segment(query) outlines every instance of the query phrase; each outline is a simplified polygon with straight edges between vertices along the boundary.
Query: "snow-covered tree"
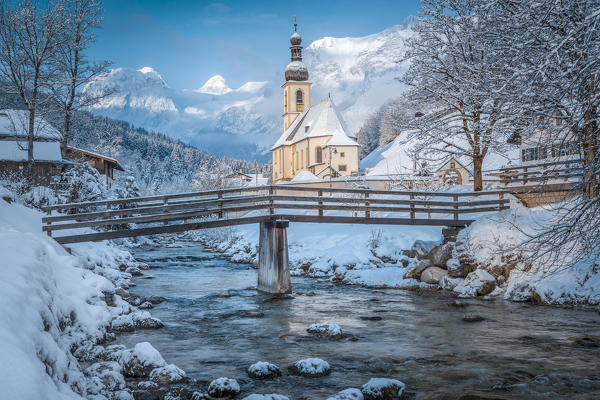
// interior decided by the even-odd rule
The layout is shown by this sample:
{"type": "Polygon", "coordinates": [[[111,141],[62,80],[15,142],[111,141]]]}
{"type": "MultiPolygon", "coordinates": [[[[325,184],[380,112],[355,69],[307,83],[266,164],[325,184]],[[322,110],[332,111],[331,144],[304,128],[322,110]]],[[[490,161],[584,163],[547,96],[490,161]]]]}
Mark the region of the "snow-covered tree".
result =
{"type": "Polygon", "coordinates": [[[43,110],[47,108],[47,104],[42,104],[47,100],[47,96],[43,96],[55,78],[53,58],[62,39],[60,33],[64,28],[63,9],[60,3],[54,1],[42,2],[31,0],[21,0],[16,2],[0,1],[0,81],[6,82],[6,90],[19,97],[28,112],[29,117],[26,129],[27,135],[27,150],[28,154],[27,179],[31,185],[33,178],[35,125],[36,117],[41,116],[43,110]]]}
{"type": "Polygon", "coordinates": [[[414,118],[412,135],[418,139],[420,156],[425,159],[439,160],[451,156],[468,158],[472,161],[474,182],[473,190],[482,190],[482,168],[484,159],[491,148],[502,153],[506,145],[506,133],[503,129],[503,98],[496,96],[495,91],[502,66],[494,52],[490,50],[486,32],[495,27],[495,22],[483,10],[484,2],[480,0],[423,0],[421,16],[413,28],[416,34],[408,43],[409,48],[407,55],[411,60],[411,66],[404,79],[410,89],[409,98],[415,107],[419,107],[418,118],[414,118]]]}

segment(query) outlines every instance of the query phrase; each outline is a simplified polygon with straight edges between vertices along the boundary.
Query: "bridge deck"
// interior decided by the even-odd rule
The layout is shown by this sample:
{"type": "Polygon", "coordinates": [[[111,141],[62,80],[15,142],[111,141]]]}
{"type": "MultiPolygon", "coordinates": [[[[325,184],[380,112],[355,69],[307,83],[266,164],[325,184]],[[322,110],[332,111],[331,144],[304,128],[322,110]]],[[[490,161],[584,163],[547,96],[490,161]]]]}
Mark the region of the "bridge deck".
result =
{"type": "Polygon", "coordinates": [[[44,208],[49,216],[42,218],[43,230],[50,235],[57,231],[63,231],[67,234],[54,238],[61,244],[112,239],[256,223],[276,219],[285,219],[293,222],[392,225],[425,225],[459,227],[467,226],[474,220],[460,218],[465,214],[492,212],[508,208],[509,199],[504,199],[505,191],[472,192],[464,193],[398,191],[301,187],[278,185],[260,187],[240,188],[157,196],[55,205],[44,208]],[[67,214],[56,214],[62,210],[67,214]]]}

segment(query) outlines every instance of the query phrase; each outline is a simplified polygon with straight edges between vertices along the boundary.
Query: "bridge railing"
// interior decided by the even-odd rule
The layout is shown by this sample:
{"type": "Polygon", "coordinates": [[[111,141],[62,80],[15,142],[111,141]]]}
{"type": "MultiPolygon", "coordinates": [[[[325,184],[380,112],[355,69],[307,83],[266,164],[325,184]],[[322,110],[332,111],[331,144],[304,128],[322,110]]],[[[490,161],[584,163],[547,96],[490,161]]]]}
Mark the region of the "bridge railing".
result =
{"type": "Polygon", "coordinates": [[[485,172],[498,176],[501,184],[505,186],[526,185],[541,185],[551,183],[561,183],[573,181],[575,179],[580,179],[583,175],[584,169],[582,164],[582,160],[564,160],[552,162],[534,164],[503,168],[485,172]]]}
{"type": "Polygon", "coordinates": [[[43,230],[50,235],[57,231],[67,231],[68,235],[55,238],[62,243],[172,232],[257,222],[271,218],[280,218],[300,222],[436,225],[441,226],[465,226],[473,221],[462,216],[478,213],[499,211],[508,208],[509,200],[504,198],[506,191],[468,192],[460,193],[416,191],[397,191],[333,188],[295,187],[271,186],[217,190],[161,196],[156,196],[48,206],[44,209],[50,214],[43,218],[43,230]],[[96,233],[89,233],[89,228],[103,231],[96,233]],[[51,214],[60,210],[66,214],[51,214]]]}

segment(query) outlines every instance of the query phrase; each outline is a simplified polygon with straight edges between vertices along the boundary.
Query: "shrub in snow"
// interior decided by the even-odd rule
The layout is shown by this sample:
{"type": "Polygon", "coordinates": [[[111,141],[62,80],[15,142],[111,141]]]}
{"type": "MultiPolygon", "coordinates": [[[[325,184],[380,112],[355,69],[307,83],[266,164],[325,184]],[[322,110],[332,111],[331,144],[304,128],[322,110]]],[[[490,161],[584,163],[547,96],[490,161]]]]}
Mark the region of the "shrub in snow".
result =
{"type": "Polygon", "coordinates": [[[340,392],[334,396],[328,398],[327,400],[363,400],[364,398],[362,393],[359,389],[353,388],[349,388],[351,389],[346,389],[340,392]]]}
{"type": "Polygon", "coordinates": [[[264,361],[260,361],[250,366],[247,371],[249,376],[254,379],[269,379],[280,376],[282,375],[282,371],[277,365],[264,361]]]}
{"type": "Polygon", "coordinates": [[[186,381],[187,379],[186,373],[181,369],[173,364],[170,364],[163,367],[156,368],[151,371],[149,376],[152,381],[157,383],[163,386],[169,384],[178,383],[186,381]]]}
{"type": "Polygon", "coordinates": [[[148,342],[142,342],[135,345],[133,349],[122,351],[120,360],[124,371],[125,376],[134,377],[147,377],[153,369],[165,366],[166,362],[158,351],[148,342]]]}
{"type": "Polygon", "coordinates": [[[325,361],[321,359],[317,358],[307,358],[309,359],[304,359],[297,362],[293,365],[289,367],[290,372],[294,374],[303,376],[308,377],[319,377],[324,376],[330,374],[331,370],[330,365],[325,361]]]}
{"type": "Polygon", "coordinates": [[[487,295],[494,290],[496,283],[496,279],[491,274],[486,271],[481,269],[478,269],[468,274],[464,281],[457,285],[453,290],[459,297],[464,298],[487,295]]]}
{"type": "Polygon", "coordinates": [[[307,328],[307,332],[320,336],[325,336],[332,340],[340,339],[342,336],[342,331],[340,326],[336,324],[329,321],[324,322],[312,324],[307,328]]]}
{"type": "Polygon", "coordinates": [[[365,400],[398,400],[405,389],[405,384],[402,382],[397,380],[384,378],[373,378],[363,385],[361,390],[365,400]]]}
{"type": "Polygon", "coordinates": [[[227,377],[222,377],[212,381],[209,386],[208,393],[211,397],[220,398],[228,397],[232,397],[240,393],[240,387],[238,383],[235,379],[225,378],[227,377]]]}
{"type": "Polygon", "coordinates": [[[285,396],[277,394],[252,394],[243,398],[242,400],[289,400],[289,398],[285,396]]]}

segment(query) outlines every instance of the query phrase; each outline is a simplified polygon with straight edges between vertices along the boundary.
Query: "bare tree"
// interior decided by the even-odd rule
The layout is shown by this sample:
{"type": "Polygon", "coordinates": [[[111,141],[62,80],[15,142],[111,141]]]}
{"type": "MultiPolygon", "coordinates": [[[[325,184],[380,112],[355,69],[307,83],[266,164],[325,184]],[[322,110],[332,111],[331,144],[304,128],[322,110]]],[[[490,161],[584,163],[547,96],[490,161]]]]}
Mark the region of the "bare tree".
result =
{"type": "Polygon", "coordinates": [[[34,159],[34,146],[36,114],[43,108],[45,100],[43,93],[51,83],[53,75],[53,67],[52,60],[60,40],[60,32],[63,27],[63,13],[61,5],[54,1],[21,0],[12,5],[5,1],[0,2],[0,79],[7,82],[9,91],[19,96],[27,110],[29,115],[27,134],[27,146],[28,158],[27,179],[30,185],[33,181],[34,159]]]}
{"type": "Polygon", "coordinates": [[[106,72],[111,62],[105,61],[94,63],[89,60],[85,53],[89,46],[95,41],[95,31],[101,27],[102,2],[97,0],[62,0],[64,12],[64,28],[61,34],[61,44],[57,49],[55,57],[58,78],[52,88],[52,95],[63,116],[63,136],[61,142],[61,150],[64,156],[69,138],[73,116],[76,111],[95,104],[103,98],[113,93],[110,89],[96,91],[92,94],[83,91],[85,85],[106,72]]]}
{"type": "Polygon", "coordinates": [[[495,54],[490,52],[485,34],[495,23],[479,11],[483,1],[471,0],[424,0],[419,21],[414,27],[417,36],[408,42],[409,48],[408,55],[411,59],[411,66],[404,80],[410,88],[409,98],[420,110],[413,122],[413,135],[420,144],[419,152],[422,158],[437,162],[450,156],[468,158],[472,161],[474,182],[472,187],[476,191],[482,190],[482,168],[484,159],[490,150],[501,152],[505,150],[506,138],[502,129],[503,119],[503,99],[495,95],[494,90],[498,78],[497,71],[499,67],[495,54]]]}

